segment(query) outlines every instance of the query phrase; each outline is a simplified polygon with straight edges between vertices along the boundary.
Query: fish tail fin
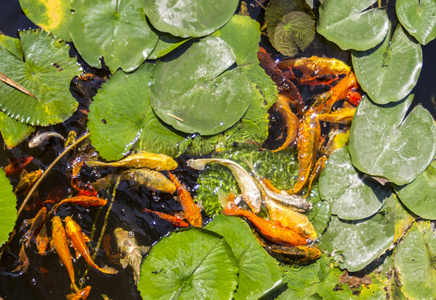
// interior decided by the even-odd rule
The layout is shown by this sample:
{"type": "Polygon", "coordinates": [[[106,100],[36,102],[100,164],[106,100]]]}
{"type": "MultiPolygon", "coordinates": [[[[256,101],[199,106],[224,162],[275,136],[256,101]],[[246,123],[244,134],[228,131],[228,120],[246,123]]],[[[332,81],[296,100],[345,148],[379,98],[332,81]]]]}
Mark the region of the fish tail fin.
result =
{"type": "Polygon", "coordinates": [[[104,163],[96,160],[88,160],[84,162],[86,163],[85,164],[90,167],[99,166],[101,166],[106,165],[104,163]]]}
{"type": "Polygon", "coordinates": [[[115,269],[106,265],[106,266],[101,267],[97,268],[102,272],[106,274],[114,274],[118,273],[118,270],[115,269]]]}
{"type": "Polygon", "coordinates": [[[241,209],[239,207],[232,203],[229,203],[222,211],[223,214],[226,215],[232,215],[230,216],[236,215],[240,215],[241,213],[241,209]]]}

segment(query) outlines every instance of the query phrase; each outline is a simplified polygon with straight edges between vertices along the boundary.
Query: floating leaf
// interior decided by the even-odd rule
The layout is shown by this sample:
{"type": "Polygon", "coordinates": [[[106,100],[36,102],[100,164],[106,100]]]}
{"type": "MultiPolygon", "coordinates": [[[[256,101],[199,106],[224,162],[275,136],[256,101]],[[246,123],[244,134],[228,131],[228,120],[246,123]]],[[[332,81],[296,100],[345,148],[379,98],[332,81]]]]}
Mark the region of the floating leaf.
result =
{"type": "Polygon", "coordinates": [[[100,156],[108,160],[117,160],[123,157],[130,149],[135,142],[140,139],[139,145],[135,145],[135,150],[146,150],[150,152],[163,153],[171,155],[175,155],[177,150],[176,144],[184,142],[184,136],[180,136],[161,124],[154,114],[150,106],[148,98],[148,85],[150,72],[153,66],[152,64],[144,64],[138,70],[131,74],[127,74],[120,70],[115,73],[101,88],[91,104],[90,109],[88,126],[91,132],[90,138],[94,146],[99,152],[100,156]]]}
{"type": "Polygon", "coordinates": [[[407,208],[414,213],[425,219],[436,220],[436,193],[434,192],[436,188],[436,160],[434,160],[421,175],[418,176],[414,181],[407,185],[395,187],[395,190],[400,199],[407,208]]]}
{"type": "Polygon", "coordinates": [[[16,146],[27,138],[28,138],[31,133],[36,130],[35,128],[26,124],[20,122],[7,116],[4,112],[0,112],[0,129],[3,139],[6,144],[6,146],[10,149],[16,146]]]}
{"type": "Polygon", "coordinates": [[[396,3],[396,10],[397,16],[401,23],[411,35],[415,37],[419,42],[421,44],[425,45],[436,37],[436,3],[432,0],[398,0],[396,3]]]}
{"type": "Polygon", "coordinates": [[[159,118],[176,129],[188,133],[199,133],[203,135],[211,135],[221,132],[235,124],[244,114],[249,106],[252,87],[250,81],[242,72],[240,68],[226,70],[236,61],[231,48],[221,39],[214,37],[207,37],[192,43],[187,43],[167,56],[165,61],[158,61],[152,71],[153,80],[150,89],[150,100],[154,111],[159,118]]]}
{"type": "Polygon", "coordinates": [[[364,220],[356,221],[341,221],[337,216],[332,216],[327,230],[321,238],[321,247],[329,252],[335,252],[338,257],[340,267],[345,268],[350,272],[354,272],[362,269],[374,260],[384,251],[390,246],[394,239],[395,225],[395,199],[392,197],[386,201],[385,207],[372,217],[364,220]]]}
{"type": "Polygon", "coordinates": [[[18,49],[18,42],[14,43],[9,39],[0,39],[0,70],[17,83],[33,94],[37,99],[29,96],[0,81],[0,109],[11,117],[32,125],[47,125],[60,123],[72,115],[78,104],[69,91],[71,79],[80,73],[81,69],[75,59],[69,57],[69,46],[62,41],[41,30],[20,31],[21,45],[18,49]],[[20,53],[24,56],[19,57],[20,53]]]}
{"type": "Polygon", "coordinates": [[[260,246],[247,223],[239,218],[220,215],[214,218],[205,228],[223,236],[232,249],[237,261],[239,269],[239,274],[238,289],[233,299],[258,299],[270,290],[278,285],[282,280],[282,274],[276,261],[260,246]]]}
{"type": "MultiPolygon", "coordinates": [[[[312,198],[309,198],[311,203],[312,203],[312,210],[310,210],[307,214],[307,216],[312,224],[318,236],[321,236],[324,231],[327,227],[330,220],[331,215],[331,211],[330,206],[328,202],[322,201],[312,201],[312,198]]],[[[310,192],[312,193],[315,188],[310,192]]],[[[312,195],[311,193],[311,197],[313,197],[312,195]]]]}
{"type": "Polygon", "coordinates": [[[370,177],[357,171],[353,166],[346,146],[333,153],[329,158],[319,180],[319,186],[321,198],[329,202],[332,213],[345,220],[357,220],[366,218],[374,214],[383,206],[385,199],[391,195],[390,187],[384,187],[376,181],[370,177]]]}
{"type": "Polygon", "coordinates": [[[145,0],[144,5],[147,16],[154,27],[161,32],[167,32],[175,36],[186,37],[198,37],[208,35],[224,25],[231,18],[235,11],[239,2],[238,0],[223,0],[219,1],[197,0],[168,0],[164,1],[160,0],[145,0]]]}
{"type": "Polygon", "coordinates": [[[163,34],[159,35],[159,37],[154,49],[153,49],[151,53],[149,54],[148,59],[154,60],[159,58],[169,53],[189,40],[190,39],[184,38],[176,37],[166,33],[167,34],[163,34]]]}
{"type": "Polygon", "coordinates": [[[405,119],[405,115],[414,97],[410,96],[408,98],[395,104],[380,106],[373,103],[367,98],[363,97],[356,111],[351,128],[350,135],[349,148],[353,165],[362,172],[374,176],[386,178],[398,185],[409,183],[425,170],[432,160],[436,151],[436,128],[432,117],[428,111],[418,104],[405,119]]]}
{"type": "Polygon", "coordinates": [[[8,240],[9,236],[13,229],[15,224],[17,215],[16,204],[16,198],[13,192],[12,186],[9,181],[5,174],[4,170],[0,168],[0,230],[0,245],[2,245],[8,240]]]}
{"type": "Polygon", "coordinates": [[[191,229],[172,233],[169,237],[164,238],[152,248],[141,267],[141,273],[138,288],[143,298],[148,299],[230,299],[237,284],[237,275],[238,269],[236,260],[231,249],[224,238],[206,230],[191,228],[191,229]]]}
{"type": "Polygon", "coordinates": [[[71,13],[70,7],[71,1],[69,0],[20,0],[20,5],[23,11],[30,20],[41,28],[66,41],[71,41],[70,33],[68,23],[71,13]]]}
{"type": "Polygon", "coordinates": [[[147,21],[144,13],[142,0],[121,0],[117,1],[105,0],[98,1],[86,0],[73,0],[71,6],[74,11],[70,21],[70,28],[72,39],[76,48],[85,61],[92,66],[101,68],[100,57],[104,57],[104,61],[111,71],[114,72],[121,67],[125,72],[130,72],[136,69],[144,62],[155,46],[159,36],[152,30],[147,21]]]}
{"type": "Polygon", "coordinates": [[[429,222],[423,223],[415,223],[409,231],[403,241],[399,244],[395,253],[394,263],[396,271],[395,274],[401,287],[401,290],[408,299],[433,299],[436,292],[436,278],[434,254],[429,252],[428,241],[432,244],[436,243],[435,237],[429,222]],[[426,236],[427,240],[423,237],[423,232],[429,232],[426,236]]]}
{"type": "Polygon", "coordinates": [[[364,51],[374,47],[381,42],[388,32],[389,26],[389,19],[384,9],[367,9],[376,1],[372,0],[349,1],[351,0],[327,0],[320,6],[319,13],[320,14],[317,26],[317,31],[329,40],[335,43],[343,50],[352,49],[360,51],[364,51]]]}
{"type": "Polygon", "coordinates": [[[420,45],[410,39],[401,26],[397,26],[391,41],[389,41],[389,33],[385,38],[384,42],[375,48],[364,52],[360,52],[352,51],[352,57],[353,65],[357,79],[362,88],[367,92],[369,97],[377,104],[384,104],[398,101],[407,96],[416,84],[422,67],[422,51],[420,45]]]}

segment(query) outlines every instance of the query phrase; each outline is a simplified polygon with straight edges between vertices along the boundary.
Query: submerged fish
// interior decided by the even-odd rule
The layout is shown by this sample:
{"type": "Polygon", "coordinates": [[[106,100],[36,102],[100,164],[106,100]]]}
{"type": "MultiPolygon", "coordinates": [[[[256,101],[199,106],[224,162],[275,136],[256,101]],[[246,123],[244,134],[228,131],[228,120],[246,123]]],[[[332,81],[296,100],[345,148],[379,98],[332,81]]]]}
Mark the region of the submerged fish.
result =
{"type": "Polygon", "coordinates": [[[56,137],[61,139],[65,142],[65,138],[61,135],[59,133],[52,131],[49,132],[39,132],[32,138],[28,144],[29,149],[30,148],[33,148],[38,146],[42,144],[45,141],[52,137],[56,137]]]}
{"type": "Polygon", "coordinates": [[[142,256],[146,254],[150,247],[143,246],[139,246],[136,241],[133,234],[126,231],[121,228],[116,228],[114,232],[119,250],[125,256],[119,261],[124,269],[129,265],[133,268],[133,272],[135,284],[139,280],[140,272],[140,268],[142,260],[142,256]]]}
{"type": "Polygon", "coordinates": [[[73,246],[77,252],[81,255],[90,266],[106,274],[115,274],[119,272],[117,270],[107,266],[99,267],[92,259],[88,248],[85,241],[89,241],[89,238],[85,236],[80,227],[69,215],[65,219],[65,225],[66,233],[68,237],[72,242],[73,246]]]}
{"type": "Polygon", "coordinates": [[[5,174],[8,178],[9,177],[20,172],[33,160],[33,156],[25,156],[18,159],[9,159],[10,163],[8,165],[4,167],[5,174]]]}
{"type": "Polygon", "coordinates": [[[199,170],[203,170],[206,164],[212,162],[220,164],[225,166],[230,169],[237,182],[242,194],[243,200],[249,205],[253,212],[258,213],[261,207],[261,193],[255,181],[244,168],[240,165],[233,161],[228,159],[210,158],[204,159],[192,159],[187,162],[188,166],[194,169],[199,170]]]}
{"type": "Polygon", "coordinates": [[[96,166],[105,167],[109,166],[114,167],[142,168],[146,167],[147,168],[158,170],[158,171],[165,170],[169,171],[177,168],[178,165],[176,161],[169,156],[162,154],[157,154],[144,151],[139,151],[141,152],[134,153],[116,162],[103,162],[91,160],[84,163],[89,166],[96,166]]]}
{"type": "Polygon", "coordinates": [[[149,212],[157,215],[161,218],[173,224],[173,226],[178,227],[188,227],[189,225],[189,223],[188,223],[181,218],[177,216],[172,215],[157,211],[150,210],[150,209],[145,208],[140,211],[147,212],[149,212]]]}
{"type": "Polygon", "coordinates": [[[37,235],[43,225],[45,221],[47,210],[44,206],[38,212],[34,218],[26,220],[22,223],[27,224],[31,224],[30,228],[23,236],[21,240],[22,243],[27,247],[29,247],[31,239],[37,235]]]}
{"type": "Polygon", "coordinates": [[[176,185],[172,182],[160,172],[146,168],[142,168],[140,169],[129,169],[125,171],[120,174],[120,180],[130,180],[134,181],[137,185],[142,185],[153,191],[160,191],[164,193],[168,193],[173,194],[176,190],[176,185]]]}
{"type": "Polygon", "coordinates": [[[65,297],[69,300],[86,300],[90,292],[91,288],[91,286],[86,286],[86,287],[78,291],[74,294],[70,294],[65,297]]]}
{"type": "Polygon", "coordinates": [[[40,169],[35,171],[29,173],[28,174],[26,170],[23,170],[20,176],[20,180],[16,186],[13,192],[17,195],[24,194],[28,193],[33,185],[39,178],[42,174],[44,172],[40,169]]]}
{"type": "Polygon", "coordinates": [[[107,200],[94,196],[80,195],[79,196],[71,197],[63,200],[54,206],[53,209],[54,215],[56,212],[58,207],[63,204],[70,203],[68,204],[80,205],[86,207],[92,206],[90,207],[102,206],[106,205],[107,201],[107,200]]]}

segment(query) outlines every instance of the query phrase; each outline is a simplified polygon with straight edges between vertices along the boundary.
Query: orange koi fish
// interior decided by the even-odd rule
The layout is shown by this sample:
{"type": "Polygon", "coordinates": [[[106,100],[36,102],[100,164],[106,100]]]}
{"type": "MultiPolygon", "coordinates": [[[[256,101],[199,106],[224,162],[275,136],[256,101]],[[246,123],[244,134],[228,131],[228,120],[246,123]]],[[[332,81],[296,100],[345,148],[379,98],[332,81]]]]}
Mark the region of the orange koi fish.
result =
{"type": "Polygon", "coordinates": [[[184,185],[181,184],[177,177],[170,173],[169,174],[170,178],[177,187],[178,201],[181,203],[183,211],[184,217],[192,226],[198,227],[202,227],[202,219],[201,212],[197,205],[194,202],[190,194],[186,189],[184,185]]]}
{"type": "Polygon", "coordinates": [[[89,265],[98,270],[106,274],[115,274],[119,272],[112,268],[107,266],[100,268],[92,259],[88,248],[84,240],[89,241],[89,239],[82,231],[79,225],[68,215],[65,219],[65,224],[66,234],[68,238],[72,241],[73,246],[77,252],[82,256],[89,265]]]}
{"type": "Polygon", "coordinates": [[[308,244],[308,240],[292,230],[274,223],[266,220],[250,212],[240,208],[234,204],[229,205],[221,211],[224,215],[235,216],[241,216],[245,217],[251,221],[260,231],[266,238],[273,242],[290,246],[296,246],[308,244]]]}
{"type": "Polygon", "coordinates": [[[47,234],[47,230],[45,225],[44,223],[36,237],[36,243],[39,255],[45,255],[50,240],[47,234]]]}
{"type": "Polygon", "coordinates": [[[161,212],[155,211],[145,208],[140,211],[153,213],[157,215],[161,218],[173,224],[174,226],[179,227],[188,227],[189,225],[189,223],[185,222],[182,218],[161,212]]]}
{"type": "Polygon", "coordinates": [[[18,266],[11,272],[20,272],[24,273],[27,271],[29,264],[29,260],[25,251],[25,247],[24,244],[23,244],[20,250],[19,255],[18,266]]]}
{"type": "Polygon", "coordinates": [[[168,193],[173,194],[176,190],[176,185],[172,182],[160,172],[156,171],[146,168],[139,169],[130,169],[125,171],[120,174],[120,180],[133,180],[136,184],[143,185],[149,189],[153,191],[160,191],[164,193],[168,193]]]}
{"type": "Polygon", "coordinates": [[[20,172],[33,160],[33,156],[25,156],[18,159],[9,159],[10,163],[6,166],[4,168],[5,173],[7,177],[10,177],[20,172]]]}
{"type": "Polygon", "coordinates": [[[96,166],[105,167],[109,166],[116,167],[141,168],[145,167],[150,169],[154,169],[160,171],[164,170],[169,171],[177,168],[178,165],[176,161],[169,156],[162,154],[157,154],[144,151],[140,151],[130,155],[119,161],[115,162],[110,162],[90,161],[86,161],[86,165],[91,166],[96,166]]]}
{"type": "Polygon", "coordinates": [[[91,286],[86,286],[86,287],[78,291],[74,294],[70,294],[65,297],[69,300],[86,300],[90,292],[91,288],[91,286]]]}
{"type": "Polygon", "coordinates": [[[42,174],[44,172],[40,169],[35,171],[29,173],[28,174],[26,170],[23,170],[20,176],[20,180],[14,190],[14,193],[17,195],[25,194],[28,193],[33,185],[38,179],[42,174]]]}
{"type": "Polygon", "coordinates": [[[23,236],[21,240],[25,245],[27,247],[29,247],[31,239],[38,234],[38,233],[43,225],[44,222],[46,217],[47,209],[44,207],[39,210],[39,211],[35,217],[31,219],[26,220],[22,223],[27,224],[31,224],[30,228],[23,236]]]}
{"type": "Polygon", "coordinates": [[[90,207],[102,206],[106,205],[107,201],[107,200],[97,197],[93,196],[79,195],[81,196],[71,197],[63,200],[52,208],[55,215],[57,209],[60,205],[68,203],[76,205],[80,205],[86,207],[90,207]]]}
{"type": "Polygon", "coordinates": [[[72,283],[72,287],[73,287],[75,291],[79,291],[79,289],[75,283],[75,277],[74,268],[72,262],[72,258],[68,244],[65,230],[62,223],[61,218],[55,215],[52,219],[52,238],[55,250],[62,261],[68,272],[68,274],[72,283]]]}

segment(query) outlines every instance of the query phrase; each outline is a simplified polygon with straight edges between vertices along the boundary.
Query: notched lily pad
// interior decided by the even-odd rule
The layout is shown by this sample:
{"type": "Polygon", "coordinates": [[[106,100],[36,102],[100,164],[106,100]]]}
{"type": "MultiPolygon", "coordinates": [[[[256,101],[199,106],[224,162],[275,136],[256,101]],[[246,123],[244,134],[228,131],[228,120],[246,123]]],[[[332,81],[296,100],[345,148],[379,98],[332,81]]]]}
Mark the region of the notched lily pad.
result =
{"type": "Polygon", "coordinates": [[[17,120],[13,119],[9,117],[4,113],[0,111],[0,130],[4,141],[8,149],[10,149],[16,146],[27,138],[36,129],[32,126],[30,126],[17,120]]]}
{"type": "Polygon", "coordinates": [[[161,32],[167,32],[175,36],[186,37],[198,37],[208,35],[224,25],[231,18],[235,11],[239,2],[238,0],[222,0],[218,1],[200,0],[145,0],[144,5],[145,11],[147,16],[154,27],[161,32]]]}
{"type": "Polygon", "coordinates": [[[98,1],[84,0],[74,0],[70,6],[74,11],[70,21],[70,28],[72,39],[76,48],[85,61],[92,66],[99,68],[101,67],[100,57],[104,57],[105,63],[113,73],[120,67],[127,72],[131,72],[140,66],[147,58],[155,46],[159,36],[150,27],[144,14],[143,5],[143,0],[121,0],[117,1],[105,0],[98,1]]]}
{"type": "Polygon", "coordinates": [[[353,166],[348,151],[348,147],[343,147],[330,156],[319,180],[319,186],[321,198],[328,201],[331,207],[332,213],[345,220],[357,220],[367,218],[374,214],[383,206],[385,199],[391,195],[390,188],[384,187],[376,181],[370,177],[357,171],[353,166]]]}
{"type": "Polygon", "coordinates": [[[367,9],[376,1],[372,0],[348,1],[350,0],[329,0],[323,2],[319,10],[320,14],[316,30],[329,40],[335,43],[343,50],[354,49],[360,51],[365,51],[375,46],[381,42],[386,35],[389,27],[389,19],[384,9],[367,9]]]}
{"type": "Polygon", "coordinates": [[[414,96],[409,97],[395,104],[380,106],[375,104],[364,96],[358,107],[351,126],[349,148],[353,165],[362,172],[374,176],[386,178],[398,185],[402,185],[411,182],[423,172],[431,162],[436,152],[436,128],[431,114],[420,105],[416,106],[405,119],[406,114],[414,96]]]}
{"type": "Polygon", "coordinates": [[[0,81],[0,109],[9,116],[31,125],[46,125],[59,123],[71,116],[76,109],[78,104],[69,91],[71,79],[80,73],[81,69],[76,60],[69,57],[69,46],[61,40],[54,38],[48,33],[41,30],[28,30],[19,33],[21,43],[12,43],[10,39],[0,39],[0,69],[6,75],[34,95],[36,99],[0,81]]]}
{"type": "Polygon", "coordinates": [[[391,40],[389,41],[390,34],[387,35],[383,43],[375,48],[368,51],[362,52],[352,51],[352,57],[353,65],[357,79],[363,90],[365,90],[373,101],[378,104],[384,104],[398,101],[407,96],[416,84],[422,67],[422,51],[420,45],[410,39],[410,38],[401,26],[398,26],[395,31],[391,40]]]}
{"type": "Polygon", "coordinates": [[[17,213],[16,204],[16,198],[13,192],[12,186],[9,181],[5,174],[4,170],[0,168],[0,230],[0,245],[2,245],[8,240],[10,232],[13,230],[16,220],[17,213]]]}
{"type": "Polygon", "coordinates": [[[192,228],[191,229],[172,233],[169,237],[164,238],[152,248],[142,265],[138,288],[143,298],[148,299],[230,299],[237,285],[238,279],[237,275],[238,269],[234,254],[224,238],[207,230],[192,228]]]}
{"type": "Polygon", "coordinates": [[[164,61],[158,61],[152,71],[153,82],[150,86],[150,100],[154,111],[159,118],[176,129],[188,133],[199,133],[203,135],[212,135],[221,132],[235,124],[245,113],[250,103],[252,86],[250,80],[245,76],[240,68],[227,70],[235,61],[235,57],[230,47],[221,39],[214,37],[208,37],[185,45],[168,55],[164,61]]]}
{"type": "Polygon", "coordinates": [[[419,43],[424,45],[436,38],[436,2],[432,0],[396,0],[396,11],[398,18],[407,31],[419,41],[419,43]]]}

